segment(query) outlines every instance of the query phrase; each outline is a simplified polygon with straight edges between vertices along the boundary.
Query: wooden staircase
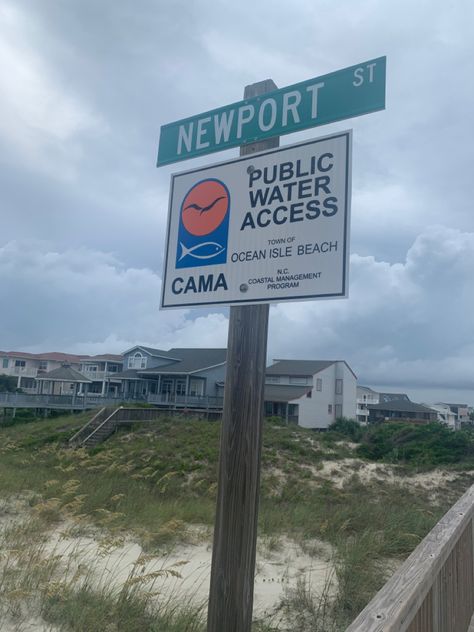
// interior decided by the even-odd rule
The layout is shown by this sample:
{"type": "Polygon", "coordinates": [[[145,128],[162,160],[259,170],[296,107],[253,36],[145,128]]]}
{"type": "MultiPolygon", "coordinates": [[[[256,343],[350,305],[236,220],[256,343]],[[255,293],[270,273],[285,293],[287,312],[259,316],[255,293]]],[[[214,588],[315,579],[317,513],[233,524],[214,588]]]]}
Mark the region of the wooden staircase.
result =
{"type": "Polygon", "coordinates": [[[104,407],[97,412],[90,421],[85,424],[68,442],[73,447],[91,447],[107,439],[115,430],[120,417],[120,413],[123,409],[123,407],[116,408],[112,407],[104,407]]]}
{"type": "Polygon", "coordinates": [[[106,440],[110,436],[111,436],[120,424],[128,424],[148,422],[155,422],[162,418],[163,410],[156,408],[126,408],[122,406],[118,407],[104,407],[97,412],[90,421],[85,424],[68,442],[73,447],[91,447],[106,440]]]}

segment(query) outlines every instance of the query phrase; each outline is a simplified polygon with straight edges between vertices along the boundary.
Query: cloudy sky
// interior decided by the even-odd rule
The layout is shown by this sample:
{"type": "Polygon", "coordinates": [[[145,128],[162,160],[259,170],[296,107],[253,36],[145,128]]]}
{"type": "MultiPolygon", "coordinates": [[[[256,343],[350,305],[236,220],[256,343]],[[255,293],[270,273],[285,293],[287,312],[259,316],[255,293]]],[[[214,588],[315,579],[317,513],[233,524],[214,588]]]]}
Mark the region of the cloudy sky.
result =
{"type": "Polygon", "coordinates": [[[474,3],[470,0],[396,0],[305,0],[283,1],[172,0],[0,0],[0,350],[91,352],[120,352],[138,343],[164,348],[172,346],[226,346],[228,311],[220,309],[158,311],[170,173],[235,157],[236,149],[158,169],[155,165],[160,125],[242,99],[244,86],[270,77],[282,87],[381,56],[387,55],[387,110],[281,138],[282,145],[348,128],[354,132],[350,296],[347,300],[286,303],[271,307],[268,358],[347,359],[362,384],[407,392],[420,401],[459,400],[474,404],[474,207],[474,44],[474,3]]]}

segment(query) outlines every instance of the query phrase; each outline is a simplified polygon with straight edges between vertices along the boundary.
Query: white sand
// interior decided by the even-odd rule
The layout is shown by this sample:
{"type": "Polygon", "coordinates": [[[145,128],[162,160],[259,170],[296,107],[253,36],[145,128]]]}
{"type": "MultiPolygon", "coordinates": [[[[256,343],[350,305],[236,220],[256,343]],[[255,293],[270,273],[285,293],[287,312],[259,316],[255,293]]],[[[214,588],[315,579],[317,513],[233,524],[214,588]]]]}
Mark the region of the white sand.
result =
{"type": "MultiPolygon", "coordinates": [[[[208,597],[211,561],[211,546],[209,542],[176,546],[163,555],[152,557],[145,554],[137,543],[129,541],[104,554],[97,540],[90,537],[70,537],[57,530],[48,544],[49,553],[63,556],[64,565],[69,567],[69,574],[74,573],[80,565],[89,579],[99,587],[105,585],[119,589],[132,577],[143,577],[161,570],[163,574],[149,582],[145,581],[142,586],[158,593],[157,600],[188,599],[197,604],[205,603],[208,597]],[[178,572],[180,577],[172,576],[178,572]]],[[[295,587],[298,580],[303,580],[317,592],[322,591],[329,582],[335,583],[331,559],[332,553],[330,546],[324,543],[313,543],[313,548],[319,552],[314,557],[304,552],[297,543],[287,538],[277,540],[276,550],[269,551],[264,541],[259,541],[257,549],[254,608],[257,614],[269,613],[279,602],[286,587],[295,587]]]]}
{"type": "Polygon", "coordinates": [[[364,485],[377,481],[409,487],[417,486],[429,491],[435,491],[467,475],[474,475],[473,471],[449,472],[439,469],[424,473],[397,475],[397,468],[388,464],[376,463],[370,463],[354,458],[346,458],[344,459],[323,461],[320,468],[313,466],[309,468],[314,477],[331,481],[336,488],[341,489],[353,476],[357,476],[364,485]]]}
{"type": "Polygon", "coordinates": [[[1,632],[58,632],[58,628],[46,623],[41,618],[28,616],[25,620],[18,622],[11,619],[3,619],[0,624],[0,628],[1,632]]]}
{"type": "MultiPolygon", "coordinates": [[[[154,599],[205,604],[208,597],[211,560],[210,531],[203,527],[186,525],[187,535],[191,534],[194,544],[179,545],[158,556],[146,556],[137,542],[127,541],[107,550],[101,544],[101,539],[94,535],[77,537],[67,524],[53,531],[45,547],[45,555],[62,555],[63,581],[77,573],[80,582],[86,579],[95,586],[111,588],[118,591],[132,578],[138,578],[140,589],[154,592],[154,599]],[[150,577],[154,573],[159,576],[150,577]]],[[[334,593],[336,589],[331,548],[328,544],[314,541],[311,545],[312,556],[305,552],[297,542],[285,537],[258,541],[254,601],[254,611],[257,616],[271,613],[279,603],[287,589],[295,588],[300,579],[316,593],[327,591],[334,593]]],[[[439,493],[454,481],[474,472],[448,472],[440,470],[411,475],[399,475],[396,467],[384,464],[368,463],[356,458],[323,461],[320,467],[308,467],[315,481],[328,480],[340,490],[355,475],[365,484],[378,481],[410,487],[418,487],[433,493],[439,493]]],[[[56,628],[47,624],[33,614],[26,613],[21,622],[2,619],[0,627],[1,632],[56,632],[56,628]]],[[[13,501],[0,501],[0,531],[29,515],[24,497],[13,501]]],[[[283,483],[278,469],[269,472],[277,482],[276,488],[283,483]]]]}
{"type": "MultiPolygon", "coordinates": [[[[159,556],[146,555],[136,542],[130,540],[106,547],[106,542],[92,527],[87,536],[76,536],[77,526],[71,523],[60,525],[52,531],[47,541],[37,544],[42,548],[45,559],[60,555],[60,569],[57,580],[67,582],[73,578],[77,587],[84,581],[99,589],[104,588],[119,591],[125,584],[138,578],[137,589],[151,592],[158,603],[170,601],[190,602],[196,605],[206,604],[208,598],[211,561],[210,529],[199,526],[186,526],[187,534],[195,544],[176,545],[159,556]]],[[[294,541],[287,537],[258,539],[254,601],[254,613],[259,616],[271,613],[280,602],[286,589],[294,588],[301,580],[316,593],[324,591],[335,592],[335,580],[332,561],[332,549],[327,543],[315,541],[305,543],[312,554],[308,554],[294,541]]],[[[0,632],[56,632],[56,628],[44,622],[38,615],[35,606],[24,603],[20,619],[7,619],[6,614],[0,624],[0,632]]],[[[24,498],[4,502],[0,507],[0,532],[30,516],[24,498]]]]}

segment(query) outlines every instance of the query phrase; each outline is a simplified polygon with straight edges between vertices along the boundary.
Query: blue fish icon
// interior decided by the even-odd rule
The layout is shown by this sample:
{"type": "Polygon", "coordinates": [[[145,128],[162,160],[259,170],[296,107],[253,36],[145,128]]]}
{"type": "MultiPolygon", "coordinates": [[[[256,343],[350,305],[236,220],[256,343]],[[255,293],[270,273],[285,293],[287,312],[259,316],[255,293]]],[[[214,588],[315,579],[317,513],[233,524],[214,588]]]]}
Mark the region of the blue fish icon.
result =
{"type": "Polygon", "coordinates": [[[189,256],[201,260],[208,260],[218,256],[225,250],[225,247],[216,242],[208,242],[200,243],[190,248],[188,248],[180,241],[181,251],[181,255],[178,261],[181,261],[184,257],[189,256]]]}
{"type": "Polygon", "coordinates": [[[192,185],[182,199],[179,211],[179,219],[178,232],[175,243],[175,265],[177,269],[190,269],[227,263],[229,230],[230,202],[231,197],[228,187],[223,181],[211,177],[198,181],[194,180],[192,185]]]}

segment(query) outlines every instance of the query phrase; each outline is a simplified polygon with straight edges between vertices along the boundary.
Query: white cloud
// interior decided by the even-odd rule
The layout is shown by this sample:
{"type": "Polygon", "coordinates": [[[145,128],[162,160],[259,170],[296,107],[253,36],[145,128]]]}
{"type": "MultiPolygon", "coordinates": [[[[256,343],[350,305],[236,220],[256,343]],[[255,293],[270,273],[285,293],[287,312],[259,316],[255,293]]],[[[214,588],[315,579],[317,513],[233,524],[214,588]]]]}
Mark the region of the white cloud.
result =
{"type": "Polygon", "coordinates": [[[417,384],[474,385],[474,374],[471,314],[474,307],[474,296],[471,289],[474,272],[474,233],[466,233],[440,226],[429,228],[417,238],[408,252],[404,263],[391,264],[356,255],[351,256],[350,298],[346,300],[305,303],[281,304],[272,309],[270,333],[272,355],[277,357],[336,358],[346,359],[363,381],[379,384],[417,384]]]}
{"type": "MultiPolygon", "coordinates": [[[[346,359],[363,382],[374,384],[442,385],[460,389],[474,384],[472,328],[474,261],[474,234],[434,225],[418,236],[408,252],[404,263],[389,263],[353,254],[351,260],[350,298],[346,300],[322,301],[281,304],[272,307],[270,318],[269,356],[322,359],[346,359]]],[[[110,254],[84,249],[56,252],[39,243],[11,243],[0,249],[0,282],[5,309],[0,312],[0,347],[28,350],[55,350],[87,353],[120,352],[138,343],[164,348],[175,346],[226,346],[228,318],[223,314],[184,310],[158,311],[161,278],[149,268],[128,268],[110,254]]]]}
{"type": "Polygon", "coordinates": [[[284,2],[236,3],[229,0],[168,3],[160,12],[152,0],[139,4],[126,0],[116,3],[0,0],[0,169],[2,243],[11,242],[0,251],[0,312],[0,347],[119,352],[137,342],[155,346],[225,343],[227,320],[221,313],[190,311],[158,312],[160,280],[154,269],[159,265],[163,248],[169,173],[232,157],[230,151],[157,171],[154,166],[159,125],[240,99],[245,84],[271,77],[282,86],[387,54],[387,110],[281,139],[283,144],[349,127],[354,127],[352,249],[350,300],[280,305],[271,309],[269,351],[272,356],[345,357],[364,381],[395,383],[399,381],[470,383],[473,336],[470,319],[473,240],[472,187],[472,111],[474,104],[472,46],[474,4],[468,0],[455,3],[402,0],[397,3],[363,0],[355,8],[350,0],[295,0],[290,11],[284,2]],[[440,223],[457,230],[425,227],[440,223]],[[51,239],[48,246],[29,240],[51,239]]]}
{"type": "MultiPolygon", "coordinates": [[[[254,40],[247,34],[245,45],[245,55],[236,54],[237,50],[241,49],[243,45],[243,33],[236,33],[234,37],[220,30],[214,29],[205,30],[202,36],[202,44],[212,60],[212,66],[217,66],[227,73],[234,74],[249,78],[246,82],[258,81],[265,79],[272,68],[278,68],[279,77],[293,76],[297,73],[301,73],[301,61],[280,50],[278,46],[268,47],[267,42],[254,40]]],[[[244,84],[237,89],[243,93],[244,84]]]]}
{"type": "Polygon", "coordinates": [[[83,100],[74,96],[70,85],[56,77],[39,50],[35,50],[28,42],[28,19],[19,9],[9,2],[4,2],[0,9],[0,90],[2,97],[0,104],[0,137],[7,145],[10,153],[16,154],[18,158],[39,170],[50,169],[61,167],[60,173],[71,175],[64,162],[79,156],[82,152],[76,137],[85,132],[98,132],[104,129],[104,124],[83,100]]]}
{"type": "Polygon", "coordinates": [[[9,306],[0,313],[0,348],[35,351],[53,349],[86,353],[121,352],[137,343],[166,348],[176,345],[185,346],[226,346],[226,318],[220,314],[211,314],[203,318],[191,319],[188,310],[158,311],[161,283],[159,276],[150,269],[127,268],[112,255],[83,248],[61,252],[51,250],[44,244],[36,242],[10,242],[0,249],[0,285],[2,289],[2,305],[9,306]]]}

